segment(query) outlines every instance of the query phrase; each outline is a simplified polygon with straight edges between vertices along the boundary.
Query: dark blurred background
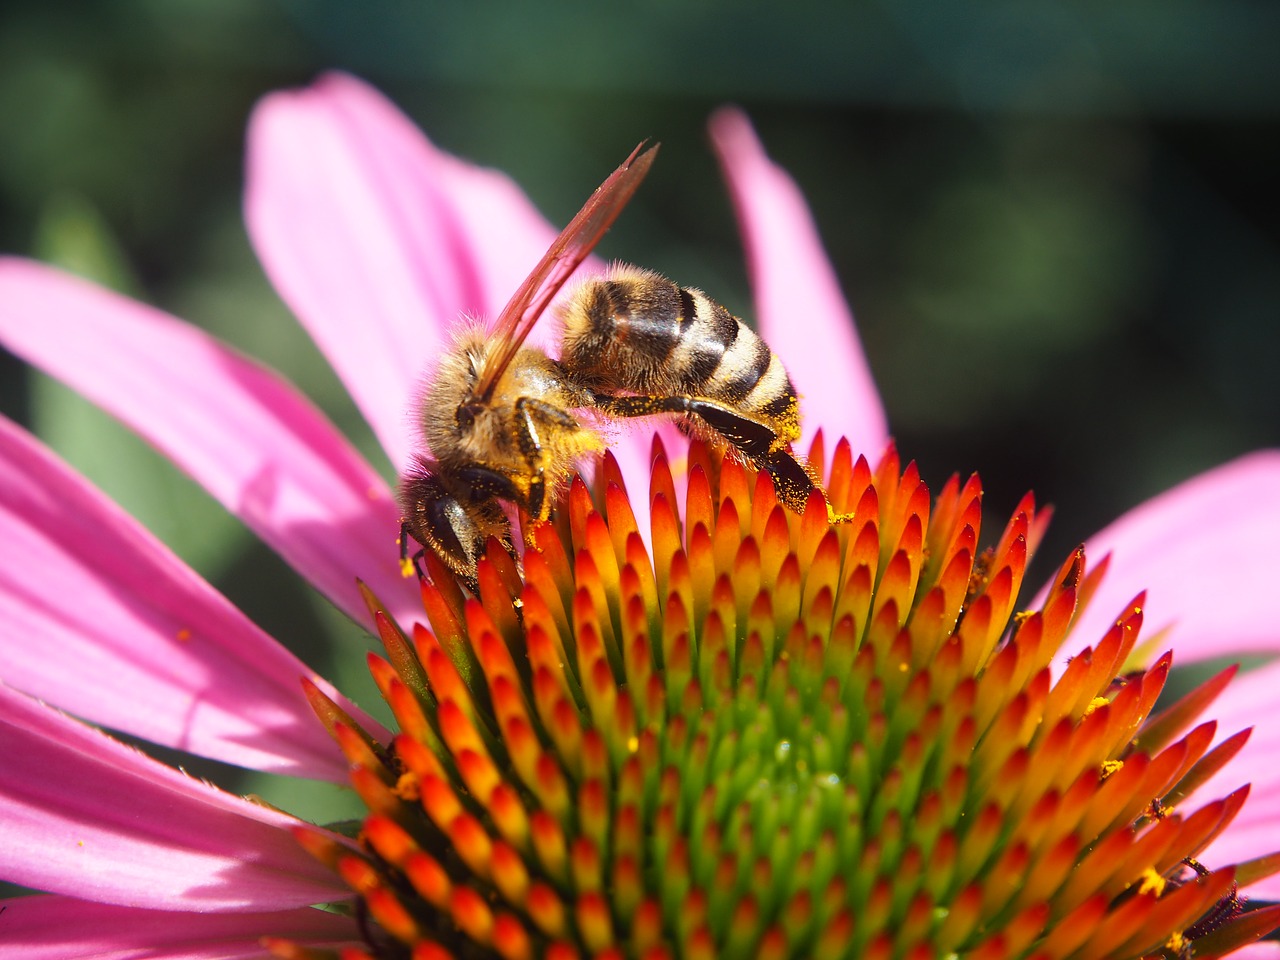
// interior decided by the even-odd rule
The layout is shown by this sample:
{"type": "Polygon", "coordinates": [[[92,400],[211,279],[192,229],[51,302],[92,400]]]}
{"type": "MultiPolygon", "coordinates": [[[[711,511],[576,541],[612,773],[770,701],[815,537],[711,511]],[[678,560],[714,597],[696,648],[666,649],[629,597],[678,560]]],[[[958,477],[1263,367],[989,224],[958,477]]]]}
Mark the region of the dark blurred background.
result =
{"type": "MultiPolygon", "coordinates": [[[[709,2],[255,2],[251,0],[115,0],[96,3],[0,6],[0,248],[62,263],[198,323],[286,372],[388,469],[336,380],[269,287],[251,253],[240,220],[243,131],[250,108],[263,93],[341,67],[376,83],[447,150],[512,173],[553,223],[564,223],[594,184],[643,136],[663,141],[663,158],[604,249],[702,287],[748,318],[752,309],[733,217],[704,133],[707,114],[726,101],[745,106],[769,150],[805,190],[854,313],[900,447],[934,486],[952,472],[982,472],[992,524],[1000,523],[1026,488],[1059,508],[1041,566],[1133,505],[1199,471],[1280,439],[1280,214],[1273,186],[1280,163],[1280,6],[1272,2],[983,3],[709,2]]],[[[367,642],[196,488],[138,440],[65,391],[0,355],[0,403],[136,514],[263,625],[371,706],[360,650],[367,642]]]]}

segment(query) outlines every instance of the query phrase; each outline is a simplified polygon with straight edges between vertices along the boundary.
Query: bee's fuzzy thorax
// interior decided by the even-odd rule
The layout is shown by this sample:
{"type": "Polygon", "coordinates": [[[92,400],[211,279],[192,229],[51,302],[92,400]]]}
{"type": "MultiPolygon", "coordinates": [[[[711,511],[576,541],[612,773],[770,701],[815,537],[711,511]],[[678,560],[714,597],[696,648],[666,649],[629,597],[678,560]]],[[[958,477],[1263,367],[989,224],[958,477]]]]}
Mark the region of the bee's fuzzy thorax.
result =
{"type": "Polygon", "coordinates": [[[459,442],[457,412],[473,389],[491,342],[486,328],[480,322],[468,321],[459,325],[453,333],[452,343],[441,355],[436,367],[427,380],[418,403],[422,436],[433,456],[442,460],[459,442]]]}

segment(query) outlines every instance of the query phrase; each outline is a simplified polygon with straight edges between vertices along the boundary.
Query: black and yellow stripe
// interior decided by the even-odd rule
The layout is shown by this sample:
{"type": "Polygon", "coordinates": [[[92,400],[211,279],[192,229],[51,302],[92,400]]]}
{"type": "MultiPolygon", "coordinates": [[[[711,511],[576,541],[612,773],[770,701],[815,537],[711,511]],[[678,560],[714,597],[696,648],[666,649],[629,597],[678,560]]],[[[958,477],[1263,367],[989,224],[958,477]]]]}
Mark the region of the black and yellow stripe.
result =
{"type": "Polygon", "coordinates": [[[653,272],[618,267],[609,277],[585,284],[564,313],[564,335],[561,362],[566,372],[591,388],[659,396],[690,396],[711,399],[770,424],[785,442],[798,435],[796,390],[780,361],[758,335],[722,306],[698,290],[680,287],[653,272]]]}

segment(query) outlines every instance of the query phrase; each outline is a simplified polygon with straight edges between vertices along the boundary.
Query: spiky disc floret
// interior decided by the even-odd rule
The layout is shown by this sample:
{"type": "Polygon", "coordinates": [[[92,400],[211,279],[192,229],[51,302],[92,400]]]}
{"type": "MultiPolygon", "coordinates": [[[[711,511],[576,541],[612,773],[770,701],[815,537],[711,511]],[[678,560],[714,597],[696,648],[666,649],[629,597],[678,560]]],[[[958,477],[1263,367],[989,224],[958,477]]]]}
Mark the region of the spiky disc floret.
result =
{"type": "MultiPolygon", "coordinates": [[[[363,826],[363,856],[330,852],[368,917],[365,955],[383,957],[593,957],[1106,958],[1220,955],[1280,923],[1272,909],[1243,913],[1236,884],[1275,868],[1270,859],[1209,870],[1194,858],[1238,812],[1248,788],[1184,812],[1175,805],[1243,744],[1243,734],[1212,748],[1213,723],[1191,724],[1229,677],[1225,675],[1152,718],[1171,660],[1167,654],[1138,670],[1130,662],[1143,614],[1139,596],[1097,643],[1055,671],[1050,664],[1101,571],[1086,572],[1082,550],[1067,559],[1041,609],[1014,614],[1024,570],[1048,520],[1026,497],[993,547],[980,551],[981,482],[950,480],[933,503],[916,470],[889,451],[874,470],[841,442],[826,480],[833,507],[855,519],[833,528],[819,495],[799,517],[778,506],[769,478],[694,446],[682,516],[665,456],[657,450],[650,493],[652,551],[640,535],[616,466],[607,460],[597,503],[576,480],[557,525],[532,528],[523,573],[496,547],[480,565],[481,599],[468,598],[432,560],[421,587],[429,625],[408,634],[377,612],[388,659],[371,658],[372,672],[402,731],[384,750],[323,709],[370,813],[363,826]]],[[[823,464],[820,439],[810,461],[823,464]]]]}

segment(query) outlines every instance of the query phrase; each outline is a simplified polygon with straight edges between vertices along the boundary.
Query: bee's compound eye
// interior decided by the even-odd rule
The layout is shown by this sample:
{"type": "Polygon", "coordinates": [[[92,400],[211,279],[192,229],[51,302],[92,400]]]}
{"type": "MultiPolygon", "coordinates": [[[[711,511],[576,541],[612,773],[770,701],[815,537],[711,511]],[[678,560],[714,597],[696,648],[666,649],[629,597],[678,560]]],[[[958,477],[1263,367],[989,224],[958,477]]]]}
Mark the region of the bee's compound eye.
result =
{"type": "Polygon", "coordinates": [[[471,429],[480,410],[481,405],[477,403],[469,403],[461,404],[457,409],[456,418],[457,425],[460,432],[466,432],[471,429]]]}

